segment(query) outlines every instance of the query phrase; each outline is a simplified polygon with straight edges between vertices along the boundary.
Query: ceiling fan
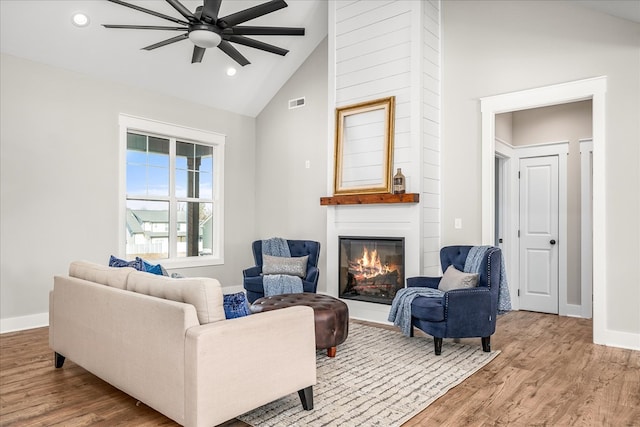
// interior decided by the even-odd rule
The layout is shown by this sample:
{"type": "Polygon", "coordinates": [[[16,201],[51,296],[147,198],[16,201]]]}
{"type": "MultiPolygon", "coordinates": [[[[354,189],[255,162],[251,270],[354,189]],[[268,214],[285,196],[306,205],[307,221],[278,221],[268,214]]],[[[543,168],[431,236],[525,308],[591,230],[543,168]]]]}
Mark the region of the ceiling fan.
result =
{"type": "Polygon", "coordinates": [[[185,32],[179,35],[142,48],[146,50],[151,50],[187,39],[191,40],[195,44],[191,63],[198,63],[202,61],[206,48],[217,47],[242,66],[251,63],[230,43],[235,43],[258,49],[283,56],[287,54],[288,50],[244,36],[249,35],[286,35],[301,36],[305,34],[305,28],[286,27],[246,26],[238,25],[245,22],[273,12],[288,6],[284,0],[272,0],[244,10],[222,17],[218,17],[219,10],[222,0],[206,0],[192,12],[177,0],[165,0],[187,20],[180,19],[119,0],[108,0],[108,1],[173,22],[182,26],[105,25],[104,28],[158,30],[164,30],[185,32]]]}

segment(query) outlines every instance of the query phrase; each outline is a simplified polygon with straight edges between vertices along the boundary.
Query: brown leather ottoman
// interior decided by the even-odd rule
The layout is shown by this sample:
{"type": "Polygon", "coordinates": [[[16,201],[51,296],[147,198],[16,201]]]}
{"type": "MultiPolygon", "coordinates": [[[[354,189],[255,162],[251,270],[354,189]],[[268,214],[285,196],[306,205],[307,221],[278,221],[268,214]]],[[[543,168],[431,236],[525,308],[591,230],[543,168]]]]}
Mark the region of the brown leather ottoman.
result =
{"type": "Polygon", "coordinates": [[[293,306],[300,305],[312,307],[314,311],[315,325],[315,329],[316,349],[327,349],[327,355],[335,358],[337,345],[341,344],[346,340],[348,333],[349,316],[348,307],[344,302],[336,298],[330,296],[312,293],[297,293],[295,294],[284,294],[260,298],[253,303],[250,307],[251,313],[258,313],[293,306]]]}

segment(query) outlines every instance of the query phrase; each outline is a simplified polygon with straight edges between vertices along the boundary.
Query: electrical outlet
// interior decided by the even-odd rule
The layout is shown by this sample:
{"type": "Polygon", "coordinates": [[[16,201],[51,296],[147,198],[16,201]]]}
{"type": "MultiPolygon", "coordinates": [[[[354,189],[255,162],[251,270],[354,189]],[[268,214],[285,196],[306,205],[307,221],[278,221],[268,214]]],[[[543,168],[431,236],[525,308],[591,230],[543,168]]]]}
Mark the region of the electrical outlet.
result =
{"type": "Polygon", "coordinates": [[[305,163],[305,168],[309,169],[310,167],[310,160],[306,160],[305,163]]]}
{"type": "Polygon", "coordinates": [[[454,228],[457,229],[462,229],[462,222],[461,218],[455,218],[454,221],[454,228]]]}

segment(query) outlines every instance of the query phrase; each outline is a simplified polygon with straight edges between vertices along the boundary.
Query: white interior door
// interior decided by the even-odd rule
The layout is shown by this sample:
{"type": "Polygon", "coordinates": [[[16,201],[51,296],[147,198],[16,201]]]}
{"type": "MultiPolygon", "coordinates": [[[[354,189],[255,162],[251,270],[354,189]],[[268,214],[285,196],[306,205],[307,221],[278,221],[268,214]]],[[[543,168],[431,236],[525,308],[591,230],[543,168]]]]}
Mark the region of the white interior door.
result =
{"type": "Polygon", "coordinates": [[[558,156],[520,158],[520,282],[520,309],[557,314],[558,310],[558,245],[565,242],[558,242],[559,202],[558,156]]]}

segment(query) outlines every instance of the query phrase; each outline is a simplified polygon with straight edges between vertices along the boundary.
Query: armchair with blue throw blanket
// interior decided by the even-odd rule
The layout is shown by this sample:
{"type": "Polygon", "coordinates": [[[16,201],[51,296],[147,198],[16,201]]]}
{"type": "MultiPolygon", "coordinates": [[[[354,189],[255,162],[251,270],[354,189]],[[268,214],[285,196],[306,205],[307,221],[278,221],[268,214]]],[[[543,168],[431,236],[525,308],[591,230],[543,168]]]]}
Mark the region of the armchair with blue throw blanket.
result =
{"type": "Polygon", "coordinates": [[[501,249],[491,246],[448,246],[441,249],[440,256],[444,277],[413,277],[407,279],[407,288],[398,291],[392,305],[388,320],[399,326],[405,335],[413,337],[413,326],[434,337],[435,355],[441,355],[443,338],[458,338],[481,337],[483,351],[490,352],[490,338],[496,328],[496,315],[511,310],[511,305],[501,249]]]}
{"type": "Polygon", "coordinates": [[[254,241],[252,245],[253,254],[256,265],[243,271],[243,284],[247,294],[247,298],[251,304],[262,297],[280,293],[311,292],[316,292],[319,275],[318,263],[320,252],[320,243],[315,241],[301,240],[289,240],[278,238],[254,241]],[[296,265],[303,257],[307,257],[305,264],[300,268],[296,265]]]}

